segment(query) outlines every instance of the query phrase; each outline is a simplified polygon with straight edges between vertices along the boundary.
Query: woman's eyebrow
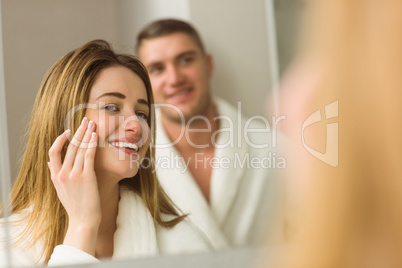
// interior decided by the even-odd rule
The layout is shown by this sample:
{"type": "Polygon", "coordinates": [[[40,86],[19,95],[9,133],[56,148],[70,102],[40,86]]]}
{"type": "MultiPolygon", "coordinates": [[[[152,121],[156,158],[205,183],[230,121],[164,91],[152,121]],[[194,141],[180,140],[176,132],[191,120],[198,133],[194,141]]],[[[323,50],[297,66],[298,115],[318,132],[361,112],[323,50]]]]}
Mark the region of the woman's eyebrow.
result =
{"type": "MultiPolygon", "coordinates": [[[[105,93],[99,96],[97,99],[99,99],[106,96],[112,96],[122,99],[126,99],[126,96],[124,94],[117,92],[109,92],[105,93]]],[[[144,104],[149,106],[149,104],[147,100],[145,99],[138,99],[137,102],[141,104],[144,104]]]]}
{"type": "Polygon", "coordinates": [[[137,102],[143,104],[147,105],[148,107],[149,105],[149,104],[147,100],[143,99],[138,99],[137,102]]]}
{"type": "Polygon", "coordinates": [[[97,99],[100,99],[101,97],[108,96],[113,96],[121,99],[125,99],[126,97],[125,95],[118,92],[108,92],[106,93],[105,93],[99,96],[97,99]]]}

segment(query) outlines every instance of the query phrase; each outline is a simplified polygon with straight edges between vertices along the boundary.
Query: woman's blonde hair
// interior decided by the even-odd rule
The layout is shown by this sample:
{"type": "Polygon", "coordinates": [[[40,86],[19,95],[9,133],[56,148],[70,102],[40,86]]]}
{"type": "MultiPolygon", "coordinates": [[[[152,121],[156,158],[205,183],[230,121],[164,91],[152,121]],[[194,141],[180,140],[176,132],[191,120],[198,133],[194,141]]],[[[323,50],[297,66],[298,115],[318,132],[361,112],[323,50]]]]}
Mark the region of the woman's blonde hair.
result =
{"type": "MultiPolygon", "coordinates": [[[[49,161],[48,152],[55,139],[65,130],[65,121],[68,114],[73,114],[67,126],[74,134],[85,114],[85,109],[79,108],[88,101],[90,91],[100,72],[106,68],[114,66],[123,66],[131,70],[141,78],[145,86],[150,107],[151,115],[148,119],[148,123],[153,131],[151,139],[155,140],[153,96],[151,85],[146,69],[141,62],[131,55],[121,54],[116,54],[107,42],[102,40],[94,40],[71,52],[64,56],[53,65],[44,78],[34,104],[27,136],[27,143],[18,175],[11,192],[11,207],[12,213],[17,213],[25,209],[31,209],[23,220],[27,222],[26,228],[20,235],[20,241],[29,237],[28,246],[32,246],[39,241],[44,241],[43,253],[47,264],[55,246],[62,243],[68,226],[68,215],[59,200],[51,179],[47,162],[49,161]]],[[[186,216],[179,215],[173,204],[162,189],[155,175],[153,161],[149,161],[151,165],[147,168],[140,168],[138,173],[132,178],[126,178],[119,183],[140,194],[156,223],[166,227],[172,227],[186,216]],[[173,220],[165,221],[161,218],[161,213],[169,214],[175,216],[173,220]]],[[[147,159],[155,159],[152,143],[146,154],[147,159]]],[[[67,146],[65,145],[62,152],[62,159],[64,158],[67,146]]]]}

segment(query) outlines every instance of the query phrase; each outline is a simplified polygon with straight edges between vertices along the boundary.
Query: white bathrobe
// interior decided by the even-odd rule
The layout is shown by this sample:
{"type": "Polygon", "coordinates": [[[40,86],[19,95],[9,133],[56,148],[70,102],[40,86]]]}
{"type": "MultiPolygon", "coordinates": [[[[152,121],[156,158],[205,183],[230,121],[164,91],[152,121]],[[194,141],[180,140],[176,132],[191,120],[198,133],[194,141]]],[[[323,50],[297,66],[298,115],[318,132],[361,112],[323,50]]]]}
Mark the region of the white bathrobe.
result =
{"type": "Polygon", "coordinates": [[[167,136],[160,121],[160,111],[157,111],[156,162],[157,175],[161,184],[174,203],[185,213],[189,213],[189,219],[203,231],[217,249],[221,249],[231,246],[254,245],[263,243],[271,245],[282,240],[283,236],[283,219],[280,215],[283,196],[283,184],[277,176],[277,171],[286,168],[286,160],[277,153],[276,143],[280,135],[273,129],[273,125],[263,124],[260,117],[250,121],[229,104],[221,99],[215,98],[214,101],[218,110],[220,125],[219,135],[215,136],[218,145],[215,149],[215,161],[212,172],[210,190],[210,205],[206,200],[190,172],[186,167],[187,163],[178,153],[167,136]],[[253,148],[257,145],[269,145],[265,148],[253,148]],[[243,132],[245,128],[251,132],[243,132]]]}
{"type": "MultiPolygon", "coordinates": [[[[154,223],[151,215],[140,197],[131,191],[122,188],[120,196],[119,209],[117,219],[117,229],[114,235],[114,251],[112,259],[116,260],[143,257],[155,256],[161,254],[176,254],[206,251],[210,250],[212,247],[209,242],[198,228],[185,220],[181,222],[171,229],[166,228],[154,223]]],[[[66,265],[84,263],[100,262],[99,260],[87,253],[76,248],[64,245],[60,245],[55,247],[48,265],[66,265]]],[[[43,258],[39,257],[42,247],[40,243],[29,249],[25,249],[23,243],[11,248],[11,260],[13,265],[18,266],[30,266],[43,263],[43,258]]],[[[4,219],[0,219],[0,267],[6,266],[7,254],[5,239],[4,219]]],[[[17,234],[22,230],[23,226],[14,222],[21,217],[23,213],[29,213],[29,209],[19,214],[14,214],[9,218],[11,233],[11,244],[14,243],[17,234]]],[[[165,220],[170,218],[171,216],[164,215],[165,220]]]]}

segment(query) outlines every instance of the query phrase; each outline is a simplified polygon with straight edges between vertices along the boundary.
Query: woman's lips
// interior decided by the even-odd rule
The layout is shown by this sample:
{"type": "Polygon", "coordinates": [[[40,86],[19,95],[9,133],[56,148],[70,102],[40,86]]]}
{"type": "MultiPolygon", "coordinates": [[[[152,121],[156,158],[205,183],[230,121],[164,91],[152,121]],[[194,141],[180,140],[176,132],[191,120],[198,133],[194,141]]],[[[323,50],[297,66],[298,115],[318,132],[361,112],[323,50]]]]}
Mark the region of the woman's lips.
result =
{"type": "Polygon", "coordinates": [[[138,152],[140,148],[137,143],[139,142],[139,140],[134,138],[126,138],[123,140],[119,140],[109,141],[109,144],[116,148],[117,149],[122,151],[127,154],[131,155],[132,154],[138,154],[138,152]]]}

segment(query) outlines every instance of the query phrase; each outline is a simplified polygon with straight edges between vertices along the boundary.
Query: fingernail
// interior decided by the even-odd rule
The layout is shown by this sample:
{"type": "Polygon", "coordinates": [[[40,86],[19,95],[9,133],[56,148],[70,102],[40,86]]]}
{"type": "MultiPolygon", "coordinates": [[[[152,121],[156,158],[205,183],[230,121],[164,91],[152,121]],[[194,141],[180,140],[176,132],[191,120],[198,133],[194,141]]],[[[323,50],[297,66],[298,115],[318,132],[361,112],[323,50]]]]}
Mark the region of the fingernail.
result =
{"type": "Polygon", "coordinates": [[[82,121],[81,125],[83,125],[87,122],[87,118],[85,116],[82,121]]]}
{"type": "Polygon", "coordinates": [[[96,134],[96,132],[93,132],[92,134],[92,138],[94,138],[96,134]]]}
{"type": "Polygon", "coordinates": [[[69,130],[68,128],[64,133],[67,137],[68,138],[70,136],[71,132],[70,128],[69,130]]]}
{"type": "Polygon", "coordinates": [[[92,128],[93,124],[93,121],[91,120],[88,125],[88,129],[92,128]]]}
{"type": "Polygon", "coordinates": [[[50,162],[47,162],[49,168],[50,170],[50,162]]]}

